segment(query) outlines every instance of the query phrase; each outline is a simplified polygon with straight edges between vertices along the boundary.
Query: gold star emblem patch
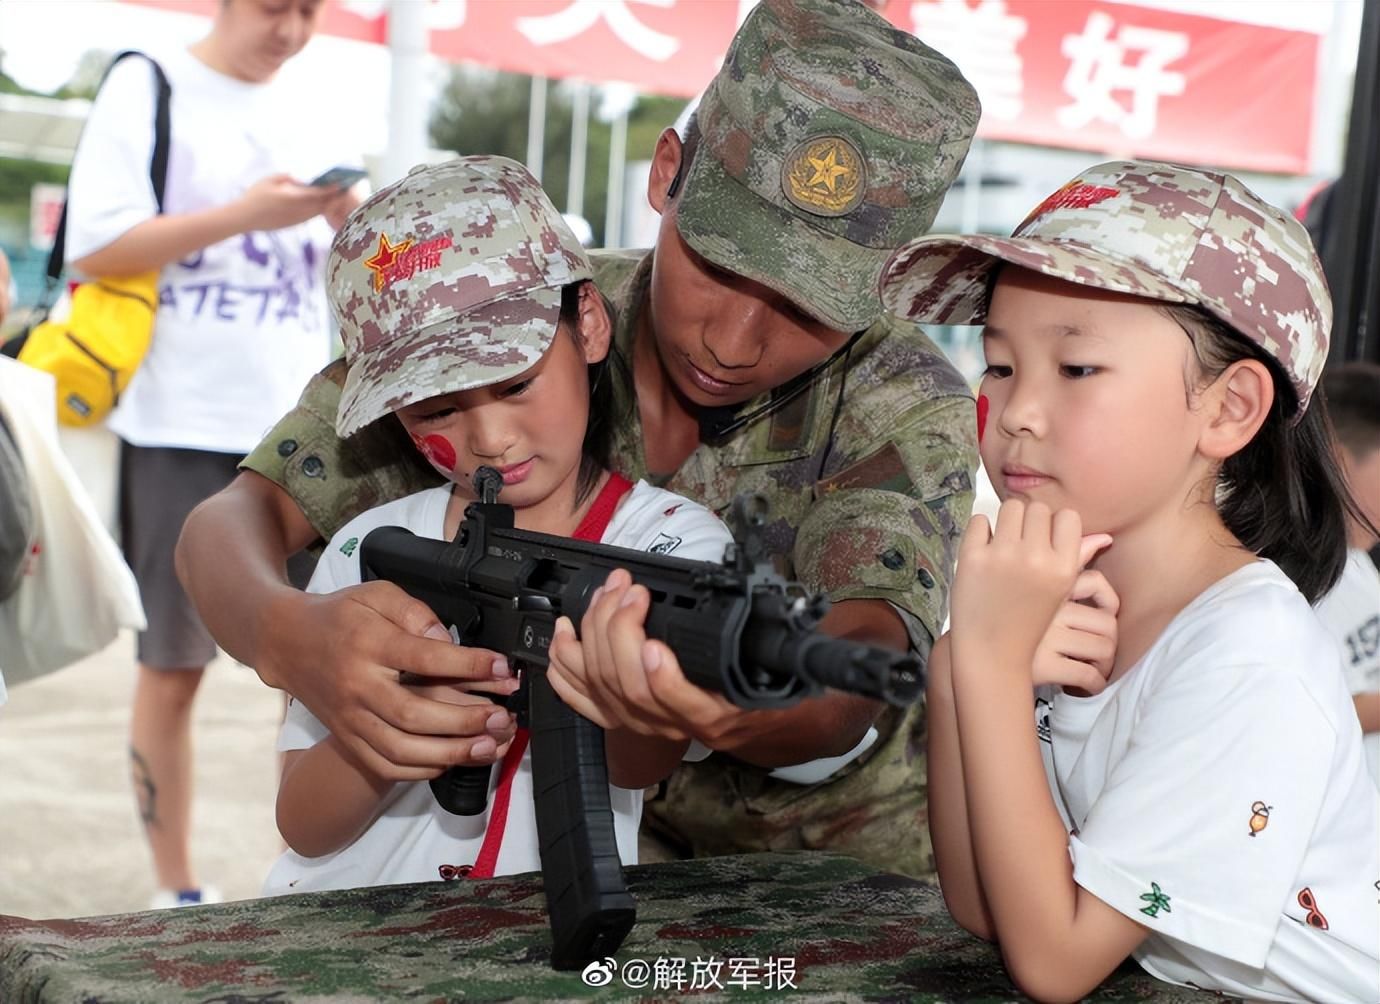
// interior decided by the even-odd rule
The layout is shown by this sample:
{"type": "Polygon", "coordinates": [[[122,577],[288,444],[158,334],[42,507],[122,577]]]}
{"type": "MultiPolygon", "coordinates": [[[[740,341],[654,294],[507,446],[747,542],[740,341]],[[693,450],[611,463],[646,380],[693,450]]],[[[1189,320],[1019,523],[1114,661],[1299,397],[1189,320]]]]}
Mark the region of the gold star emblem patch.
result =
{"type": "Polygon", "coordinates": [[[845,215],[857,207],[866,191],[865,163],[857,147],[843,136],[816,136],[800,144],[785,160],[782,171],[782,187],[787,198],[797,207],[815,215],[832,217],[845,215]]]}

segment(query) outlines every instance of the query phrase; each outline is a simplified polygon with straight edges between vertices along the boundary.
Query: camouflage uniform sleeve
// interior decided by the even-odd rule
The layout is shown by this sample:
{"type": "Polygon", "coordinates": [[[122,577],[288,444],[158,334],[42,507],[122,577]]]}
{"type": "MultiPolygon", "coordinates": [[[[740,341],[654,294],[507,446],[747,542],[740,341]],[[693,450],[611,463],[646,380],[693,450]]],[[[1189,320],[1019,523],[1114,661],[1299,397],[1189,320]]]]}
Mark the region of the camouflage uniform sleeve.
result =
{"type": "Polygon", "coordinates": [[[815,488],[815,501],[803,520],[795,545],[794,562],[801,580],[835,600],[884,599],[895,607],[905,623],[914,648],[925,654],[946,618],[958,541],[972,508],[974,476],[977,466],[975,404],[963,391],[932,396],[917,388],[911,395],[873,395],[888,400],[909,402],[887,415],[865,405],[856,409],[853,422],[841,421],[835,449],[840,458],[815,488]],[[867,436],[865,429],[888,429],[886,437],[867,436]]]}
{"type": "Polygon", "coordinates": [[[329,540],[349,519],[377,505],[439,483],[439,476],[430,471],[394,422],[385,418],[343,441],[335,433],[336,412],[348,367],[343,360],[336,360],[311,379],[294,409],[282,418],[239,466],[264,476],[287,491],[323,540],[329,540]]]}

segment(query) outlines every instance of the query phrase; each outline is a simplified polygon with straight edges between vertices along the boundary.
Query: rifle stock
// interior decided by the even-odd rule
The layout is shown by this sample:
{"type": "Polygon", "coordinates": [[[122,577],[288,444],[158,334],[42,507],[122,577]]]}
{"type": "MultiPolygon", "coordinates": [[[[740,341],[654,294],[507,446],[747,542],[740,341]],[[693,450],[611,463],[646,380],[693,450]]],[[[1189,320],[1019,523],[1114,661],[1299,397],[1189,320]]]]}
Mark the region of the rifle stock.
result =
{"type": "MultiPolygon", "coordinates": [[[[482,467],[475,486],[483,501],[470,504],[455,542],[419,538],[400,527],[379,527],[364,537],[359,553],[363,581],[385,578],[427,604],[462,644],[500,652],[521,672],[522,687],[504,702],[531,731],[534,790],[543,879],[553,935],[553,968],[576,968],[616,951],[635,919],[635,906],[623,882],[610,809],[603,731],[559,701],[545,676],[555,619],[567,615],[578,629],[590,597],[614,568],[624,568],[652,594],[645,631],[670,645],[688,679],[744,708],[780,708],[832,687],[900,705],[914,702],[923,690],[923,667],[916,657],[822,635],[814,629],[829,604],[777,575],[761,557],[754,522],[740,501],[735,509],[744,520],[743,543],[730,549],[722,563],[695,561],[514,529],[512,508],[495,502],[496,486],[482,467]]],[[[439,803],[453,813],[476,814],[485,811],[491,767],[453,768],[430,783],[439,803]]]]}

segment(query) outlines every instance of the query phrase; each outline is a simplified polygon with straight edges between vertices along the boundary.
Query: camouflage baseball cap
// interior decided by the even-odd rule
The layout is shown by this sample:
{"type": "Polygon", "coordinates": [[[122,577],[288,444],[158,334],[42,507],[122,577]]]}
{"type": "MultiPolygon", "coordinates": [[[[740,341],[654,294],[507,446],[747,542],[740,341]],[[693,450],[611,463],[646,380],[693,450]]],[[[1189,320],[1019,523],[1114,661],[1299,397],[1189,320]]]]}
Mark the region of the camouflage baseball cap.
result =
{"type": "Polygon", "coordinates": [[[1265,202],[1233,176],[1178,165],[1146,162],[1111,162],[1088,169],[1042,202],[1009,237],[936,235],[917,239],[896,252],[883,275],[881,296],[887,308],[921,323],[979,324],[986,316],[991,270],[1002,261],[1090,287],[1171,302],[1199,305],[1277,359],[1296,392],[1303,413],[1327,356],[1332,307],[1322,268],[1305,228],[1296,219],[1265,202]]]}
{"type": "Polygon", "coordinates": [[[695,112],[700,138],[684,180],[676,215],[679,234],[698,253],[716,265],[766,285],[838,331],[857,331],[872,325],[882,313],[876,285],[886,259],[896,246],[928,230],[966,155],[981,112],[975,91],[951,61],[854,0],[762,0],[744,22],[695,112]]]}
{"type": "Polygon", "coordinates": [[[353,212],[334,240],[327,263],[327,287],[350,367],[337,414],[337,432],[343,437],[412,402],[505,380],[533,366],[550,346],[558,326],[562,286],[592,278],[592,266],[583,248],[541,187],[521,164],[497,156],[472,156],[414,168],[404,179],[377,192],[353,212]]]}

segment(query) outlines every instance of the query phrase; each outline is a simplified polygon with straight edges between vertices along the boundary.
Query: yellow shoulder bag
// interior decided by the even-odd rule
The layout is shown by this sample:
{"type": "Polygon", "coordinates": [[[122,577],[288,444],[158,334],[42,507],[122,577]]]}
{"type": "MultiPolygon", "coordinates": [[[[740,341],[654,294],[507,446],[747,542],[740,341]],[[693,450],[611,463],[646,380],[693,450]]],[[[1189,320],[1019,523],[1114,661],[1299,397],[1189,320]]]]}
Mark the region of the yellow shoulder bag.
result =
{"type": "MultiPolygon", "coordinates": [[[[46,319],[64,264],[67,208],[65,204],[48,262],[48,286],[39,311],[42,319],[19,338],[18,360],[52,374],[56,378],[58,420],[66,425],[83,426],[101,422],[115,405],[149,348],[158,304],[158,269],[132,277],[94,279],[75,286],[67,319],[60,321],[46,319]]],[[[138,56],[148,60],[154,72],[157,90],[150,176],[160,212],[162,212],[168,161],[171,88],[159,64],[141,52],[129,50],[116,55],[106,73],[125,57],[138,56]]]]}

